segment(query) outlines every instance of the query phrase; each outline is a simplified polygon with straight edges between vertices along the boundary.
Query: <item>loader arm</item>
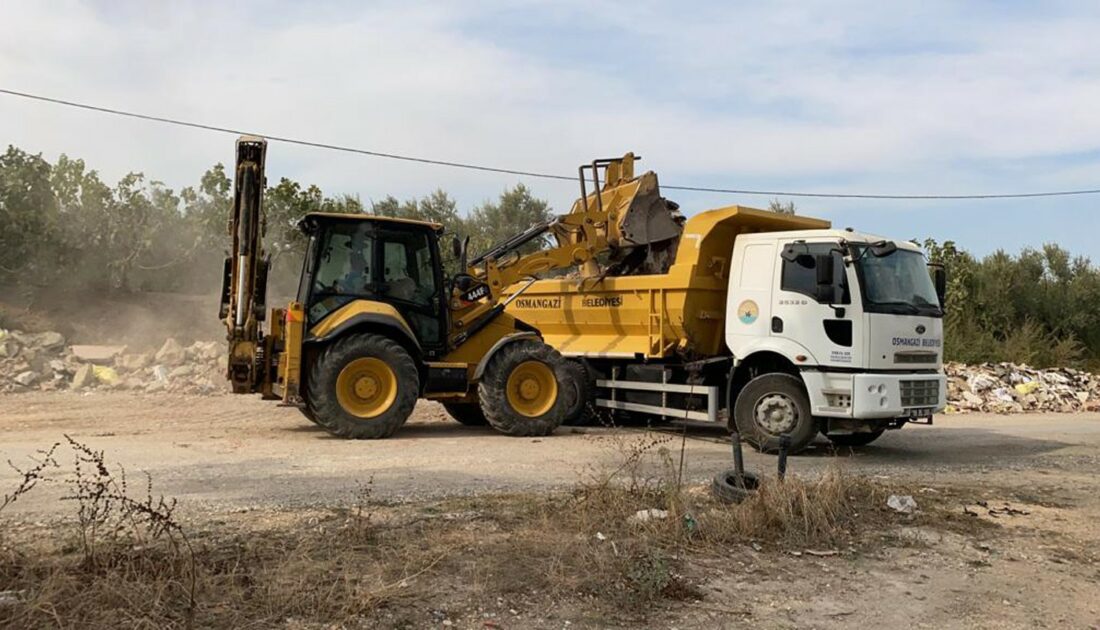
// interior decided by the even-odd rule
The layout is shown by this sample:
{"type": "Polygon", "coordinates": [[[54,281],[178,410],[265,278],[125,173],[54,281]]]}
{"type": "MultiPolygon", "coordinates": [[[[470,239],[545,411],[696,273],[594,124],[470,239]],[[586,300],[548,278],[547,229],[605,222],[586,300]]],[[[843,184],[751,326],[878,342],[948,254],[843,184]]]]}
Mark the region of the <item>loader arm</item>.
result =
{"type": "Polygon", "coordinates": [[[262,245],[264,218],[262,211],[262,197],[265,186],[264,163],[266,152],[266,140],[256,137],[244,136],[237,140],[233,199],[229,227],[232,240],[232,249],[225,262],[220,315],[226,325],[229,354],[228,375],[235,393],[254,392],[265,380],[265,340],[261,324],[265,318],[267,273],[269,262],[262,245]]]}
{"type": "Polygon", "coordinates": [[[674,258],[683,223],[675,204],[661,197],[656,173],[647,172],[638,177],[634,177],[635,154],[628,153],[621,158],[596,160],[579,168],[581,194],[568,213],[534,225],[523,232],[498,243],[469,262],[467,273],[488,285],[488,298],[474,305],[457,302],[455,320],[459,329],[470,329],[499,310],[502,293],[521,280],[549,271],[577,266],[582,280],[602,278],[597,257],[608,253],[607,261],[618,276],[636,273],[663,273],[674,258]],[[549,234],[554,240],[552,246],[530,253],[521,253],[521,247],[549,234]],[[590,180],[593,192],[587,192],[590,180]],[[602,185],[600,179],[601,170],[604,175],[602,185]]]}

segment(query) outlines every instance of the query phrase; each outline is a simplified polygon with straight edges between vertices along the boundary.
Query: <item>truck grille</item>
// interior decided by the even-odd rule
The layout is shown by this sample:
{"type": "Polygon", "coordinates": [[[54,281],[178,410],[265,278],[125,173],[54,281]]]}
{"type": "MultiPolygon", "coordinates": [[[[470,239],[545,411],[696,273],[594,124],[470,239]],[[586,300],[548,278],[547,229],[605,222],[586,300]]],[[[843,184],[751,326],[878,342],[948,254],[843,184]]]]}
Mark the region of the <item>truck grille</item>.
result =
{"type": "Polygon", "coordinates": [[[900,386],[901,402],[903,407],[933,407],[937,405],[939,397],[939,381],[930,379],[928,380],[904,380],[900,381],[900,386]]]}
{"type": "Polygon", "coordinates": [[[894,362],[897,364],[933,364],[937,363],[938,355],[934,352],[920,352],[911,351],[907,352],[897,352],[894,356],[894,362]]]}

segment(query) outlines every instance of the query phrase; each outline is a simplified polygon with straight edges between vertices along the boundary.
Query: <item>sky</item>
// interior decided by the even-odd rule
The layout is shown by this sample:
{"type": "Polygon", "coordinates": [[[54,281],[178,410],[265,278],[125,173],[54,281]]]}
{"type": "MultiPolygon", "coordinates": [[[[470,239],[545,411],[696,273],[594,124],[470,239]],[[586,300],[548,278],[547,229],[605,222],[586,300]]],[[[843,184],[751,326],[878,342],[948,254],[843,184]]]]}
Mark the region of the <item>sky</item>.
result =
{"type": "MultiPolygon", "coordinates": [[[[951,1],[897,2],[866,0],[671,3],[638,1],[292,2],[6,1],[0,4],[0,87],[221,126],[395,153],[570,175],[580,163],[634,151],[664,184],[747,189],[903,194],[964,194],[1100,188],[1100,2],[951,1]]],[[[950,239],[978,254],[1055,243],[1100,262],[1100,195],[1000,201],[895,201],[795,199],[799,212],[889,237],[950,239]]],[[[109,182],[137,170],[176,189],[195,184],[212,163],[232,163],[234,136],[118,118],[0,95],[0,145],[11,144],[54,161],[62,153],[83,159],[109,182]]],[[[521,181],[563,213],[578,194],[577,184],[410,164],[273,142],[268,151],[268,176],[316,184],[329,194],[357,194],[365,203],[390,195],[408,199],[443,187],[467,210],[521,181]]],[[[688,214],[725,205],[767,206],[768,197],[666,191],[688,214]]]]}

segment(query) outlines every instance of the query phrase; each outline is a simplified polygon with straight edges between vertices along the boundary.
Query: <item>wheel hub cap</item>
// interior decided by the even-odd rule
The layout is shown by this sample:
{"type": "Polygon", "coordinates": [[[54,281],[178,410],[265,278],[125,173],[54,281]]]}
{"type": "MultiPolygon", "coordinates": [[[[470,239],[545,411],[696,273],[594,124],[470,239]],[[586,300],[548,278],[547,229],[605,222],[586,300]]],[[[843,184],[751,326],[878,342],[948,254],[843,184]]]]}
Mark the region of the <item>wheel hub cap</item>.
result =
{"type": "Polygon", "coordinates": [[[779,394],[772,394],[764,397],[758,401],[754,411],[754,418],[758,426],[775,436],[793,431],[798,422],[798,413],[793,401],[785,395],[779,394]]]}
{"type": "Polygon", "coordinates": [[[509,405],[518,413],[527,417],[538,417],[548,412],[556,402],[558,394],[558,387],[556,377],[552,369],[544,363],[532,360],[518,364],[507,379],[506,392],[509,405]]]}
{"type": "Polygon", "coordinates": [[[337,378],[335,394],[340,405],[348,414],[365,419],[373,418],[386,412],[395,402],[398,390],[396,374],[388,364],[376,357],[363,357],[351,361],[342,369],[337,378]]]}

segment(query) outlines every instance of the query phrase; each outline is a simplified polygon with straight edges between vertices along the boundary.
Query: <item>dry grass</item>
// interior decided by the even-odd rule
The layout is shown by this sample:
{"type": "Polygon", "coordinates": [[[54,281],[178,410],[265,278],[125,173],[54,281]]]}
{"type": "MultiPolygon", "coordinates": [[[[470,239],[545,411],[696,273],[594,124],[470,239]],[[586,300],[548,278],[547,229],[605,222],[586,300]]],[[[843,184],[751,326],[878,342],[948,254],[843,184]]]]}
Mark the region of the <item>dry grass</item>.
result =
{"type": "MultiPolygon", "coordinates": [[[[668,436],[655,436],[623,445],[622,465],[613,470],[595,471],[568,493],[478,496],[417,505],[383,506],[372,501],[369,482],[350,497],[347,507],[309,514],[256,514],[219,526],[181,525],[168,513],[172,525],[159,536],[124,510],[99,520],[78,514],[63,527],[0,535],[0,590],[19,593],[18,603],[0,606],[0,625],[9,627],[138,628],[271,626],[298,623],[335,624],[350,627],[423,627],[429,608],[448,615],[470,614],[471,606],[501,598],[515,608],[548,610],[572,604],[599,618],[635,623],[663,602],[701,596],[683,573],[691,557],[723,555],[731,546],[756,541],[793,548],[817,548],[849,542],[894,516],[883,511],[886,490],[871,482],[833,470],[818,479],[766,479],[757,495],[738,507],[716,503],[703,488],[682,488],[668,436]],[[653,508],[667,510],[667,516],[638,523],[631,519],[636,512],[653,508]],[[95,525],[94,562],[89,562],[88,532],[95,525]]],[[[134,504],[157,507],[149,495],[134,504]]]]}

